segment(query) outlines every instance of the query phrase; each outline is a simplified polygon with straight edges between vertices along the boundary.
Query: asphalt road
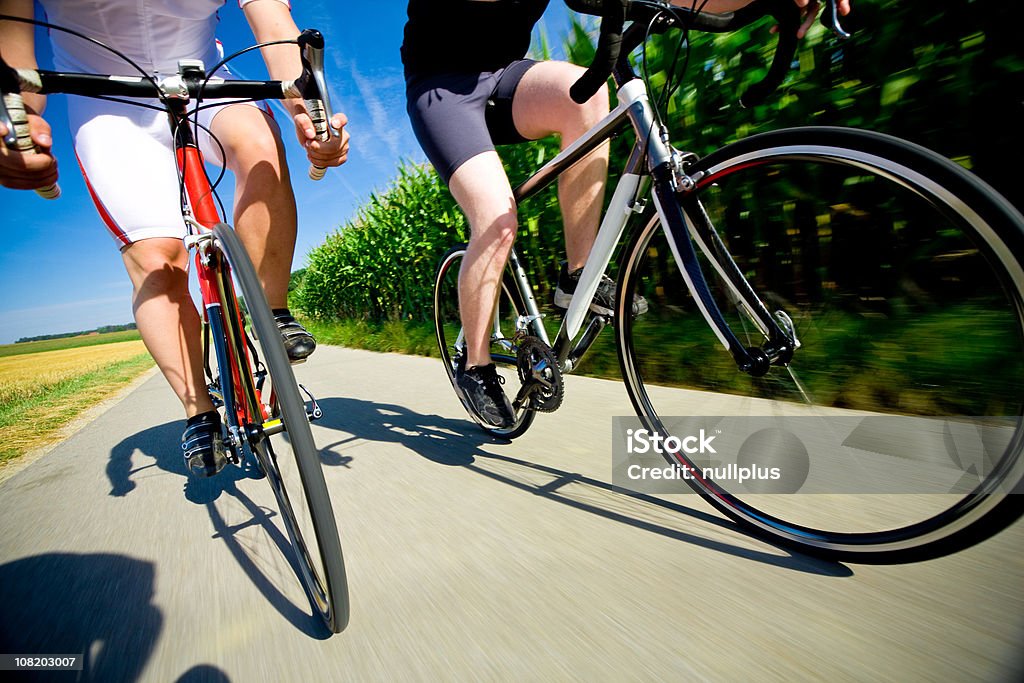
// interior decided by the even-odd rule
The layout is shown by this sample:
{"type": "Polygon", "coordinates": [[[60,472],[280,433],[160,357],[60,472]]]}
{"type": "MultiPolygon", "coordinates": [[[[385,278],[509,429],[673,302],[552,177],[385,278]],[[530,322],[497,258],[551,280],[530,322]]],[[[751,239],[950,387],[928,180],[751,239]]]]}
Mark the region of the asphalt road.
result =
{"type": "Polygon", "coordinates": [[[314,427],[342,534],[352,599],[351,626],[328,639],[311,613],[283,551],[287,546],[265,482],[242,478],[230,470],[209,482],[189,481],[179,457],[180,408],[160,377],[154,376],[0,488],[0,654],[86,654],[85,672],[41,676],[42,680],[193,682],[399,680],[1018,681],[1024,679],[1024,523],[955,556],[912,565],[876,566],[833,564],[795,555],[751,539],[693,495],[658,499],[611,490],[611,417],[632,414],[622,384],[570,376],[565,404],[557,414],[540,416],[528,434],[511,444],[491,440],[469,422],[447,385],[438,360],[323,348],[298,373],[320,399],[327,416],[314,427]]]}

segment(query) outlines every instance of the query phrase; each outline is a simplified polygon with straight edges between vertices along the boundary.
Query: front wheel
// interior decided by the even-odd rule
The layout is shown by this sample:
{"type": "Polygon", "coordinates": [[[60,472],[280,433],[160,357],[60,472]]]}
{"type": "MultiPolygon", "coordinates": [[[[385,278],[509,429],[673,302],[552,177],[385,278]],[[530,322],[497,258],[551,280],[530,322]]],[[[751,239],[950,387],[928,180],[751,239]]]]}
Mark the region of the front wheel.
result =
{"type": "Polygon", "coordinates": [[[271,485],[295,553],[301,580],[312,606],[332,632],[341,632],[349,621],[349,601],[346,573],[338,531],[319,456],[311,431],[305,405],[259,279],[239,239],[228,225],[218,224],[213,233],[230,265],[245,303],[244,315],[253,334],[253,347],[261,364],[255,368],[258,410],[264,415],[262,424],[250,425],[246,436],[260,467],[271,485]]]}
{"type": "MultiPolygon", "coordinates": [[[[511,439],[522,435],[532,424],[536,414],[528,403],[516,411],[514,424],[507,429],[495,428],[481,421],[470,407],[456,383],[456,370],[465,353],[465,340],[459,312],[458,281],[459,275],[467,244],[457,244],[443,256],[436,272],[434,288],[434,321],[439,350],[446,374],[457,396],[469,414],[486,432],[502,438],[511,439]]],[[[494,309],[491,333],[491,359],[495,363],[499,376],[505,379],[505,390],[511,400],[520,386],[517,358],[519,339],[516,334],[526,325],[525,307],[510,274],[506,270],[494,309]]]]}
{"type": "Polygon", "coordinates": [[[709,329],[680,272],[658,215],[650,215],[623,253],[616,321],[622,370],[632,402],[646,430],[683,439],[698,427],[717,439],[714,456],[675,449],[665,457],[691,474],[686,482],[720,510],[762,537],[829,558],[870,562],[901,562],[935,557],[965,548],[1003,529],[1024,513],[1024,428],[1024,322],[1024,272],[1015,255],[1024,254],[1024,219],[1004,198],[961,167],[922,148],[888,136],[848,129],[804,128],[759,135],[721,149],[687,171],[699,181],[696,190],[678,198],[718,304],[735,335],[749,347],[765,346],[764,322],[756,315],[761,305],[743,300],[744,280],[799,345],[792,358],[758,378],[743,373],[709,329]],[[635,293],[646,297],[651,311],[636,320],[622,312],[635,293]],[[694,415],[716,415],[711,424],[686,418],[694,415]]]}

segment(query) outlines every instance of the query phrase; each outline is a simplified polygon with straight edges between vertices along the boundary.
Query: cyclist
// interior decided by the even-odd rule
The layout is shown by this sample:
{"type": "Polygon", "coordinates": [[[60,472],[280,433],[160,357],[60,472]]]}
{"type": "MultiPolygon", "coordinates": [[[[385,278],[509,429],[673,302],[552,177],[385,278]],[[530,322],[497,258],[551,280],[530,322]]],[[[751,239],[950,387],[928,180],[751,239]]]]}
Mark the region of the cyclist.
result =
{"type": "MultiPolygon", "coordinates": [[[[226,464],[219,417],[208,394],[203,369],[200,318],[189,295],[178,180],[165,113],[113,102],[75,97],[69,104],[69,118],[80,167],[99,213],[117,243],[133,287],[133,312],[144,342],[185,409],[187,420],[181,444],[188,469],[198,476],[212,476],[226,464]]],[[[268,111],[249,103],[220,106],[200,113],[200,122],[223,144],[223,159],[207,133],[199,133],[199,144],[208,159],[224,164],[235,176],[234,222],[260,276],[291,360],[302,361],[314,350],[315,340],[287,311],[286,294],[296,235],[296,209],[279,130],[268,111]]],[[[40,0],[51,22],[91,36],[126,54],[148,72],[161,77],[176,74],[179,59],[200,59],[209,67],[221,59],[214,34],[223,0],[103,0],[85,5],[64,0],[40,0]]],[[[46,101],[43,95],[23,94],[36,152],[19,153],[0,146],[0,184],[17,190],[45,187],[58,179],[49,126],[41,116],[46,101]]],[[[59,70],[123,74],[127,65],[113,54],[63,32],[50,31],[55,66],[59,70]]],[[[337,114],[331,124],[343,134],[319,143],[301,98],[283,102],[293,117],[297,135],[311,162],[321,167],[338,166],[347,159],[348,143],[345,115],[337,114]]],[[[238,0],[257,41],[293,40],[299,35],[287,0],[238,0]]],[[[0,53],[12,67],[36,68],[32,25],[0,21],[0,53]]],[[[272,79],[286,80],[302,72],[298,49],[293,44],[263,48],[263,56],[272,79]]],[[[0,0],[1,13],[32,18],[32,0],[0,0]]]]}
{"type": "MultiPolygon", "coordinates": [[[[402,55],[406,78],[407,110],[421,146],[467,217],[472,232],[459,277],[460,312],[467,346],[457,373],[457,384],[478,416],[493,427],[508,428],[514,423],[514,414],[489,355],[490,316],[503,270],[517,231],[517,211],[510,184],[493,146],[559,135],[563,150],[608,114],[608,95],[606,87],[581,106],[569,98],[569,87],[584,73],[582,68],[565,62],[525,60],[533,27],[545,10],[550,0],[409,0],[402,55]]],[[[565,232],[567,262],[562,265],[554,297],[556,307],[567,308],[597,232],[607,174],[608,152],[607,143],[559,177],[558,191],[565,232]]],[[[726,13],[748,4],[750,0],[672,0],[681,7],[703,6],[704,11],[726,13]]],[[[597,313],[610,314],[614,305],[615,283],[605,277],[589,307],[597,313]]],[[[802,37],[818,12],[819,4],[812,0],[794,0],[806,16],[797,34],[802,37]]],[[[632,303],[634,315],[646,311],[646,302],[637,296],[632,303]]],[[[840,13],[849,13],[849,0],[839,0],[840,13]]]]}

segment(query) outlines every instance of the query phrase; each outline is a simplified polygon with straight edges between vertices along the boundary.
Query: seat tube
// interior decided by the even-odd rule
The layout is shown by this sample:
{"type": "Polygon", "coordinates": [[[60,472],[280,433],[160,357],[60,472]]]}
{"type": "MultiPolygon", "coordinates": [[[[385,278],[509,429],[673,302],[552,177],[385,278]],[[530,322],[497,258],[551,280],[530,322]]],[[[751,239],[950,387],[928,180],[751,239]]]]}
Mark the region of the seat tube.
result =
{"type": "Polygon", "coordinates": [[[546,344],[550,346],[550,342],[543,324],[543,320],[526,273],[519,259],[514,246],[509,255],[508,265],[513,277],[514,282],[521,296],[526,309],[525,313],[531,318],[529,324],[533,334],[539,338],[546,344]]]}

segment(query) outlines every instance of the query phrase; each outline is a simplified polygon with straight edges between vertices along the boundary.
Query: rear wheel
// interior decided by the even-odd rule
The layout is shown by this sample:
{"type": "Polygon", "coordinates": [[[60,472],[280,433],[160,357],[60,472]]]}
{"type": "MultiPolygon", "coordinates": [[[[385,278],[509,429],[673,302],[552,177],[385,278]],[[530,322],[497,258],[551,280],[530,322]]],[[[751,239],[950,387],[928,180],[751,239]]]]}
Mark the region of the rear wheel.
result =
{"type": "MultiPolygon", "coordinates": [[[[466,247],[464,243],[451,248],[442,258],[435,277],[434,294],[434,318],[438,346],[447,376],[457,396],[470,415],[485,431],[499,437],[511,439],[520,436],[531,426],[536,414],[528,402],[516,412],[513,426],[506,429],[495,428],[482,422],[469,407],[455,380],[456,370],[465,352],[465,341],[459,313],[458,278],[466,247]]],[[[499,375],[505,379],[505,390],[512,401],[521,385],[517,363],[519,338],[517,334],[526,320],[525,307],[510,275],[506,270],[495,307],[491,335],[491,359],[495,364],[499,375]]]]}
{"type": "Polygon", "coordinates": [[[295,553],[301,580],[313,607],[332,632],[339,632],[346,627],[349,617],[349,601],[345,567],[335,518],[318,453],[310,428],[306,408],[260,282],[242,244],[229,226],[220,223],[214,230],[214,234],[232,269],[245,305],[244,315],[253,333],[253,342],[260,365],[255,368],[259,402],[265,416],[262,425],[249,425],[248,440],[261,469],[271,485],[295,553]]]}
{"type": "Polygon", "coordinates": [[[633,404],[647,429],[681,439],[698,423],[676,416],[715,415],[715,424],[700,424],[718,439],[713,463],[679,451],[666,456],[670,462],[701,473],[687,482],[726,514],[762,536],[824,556],[873,562],[911,561],[950,553],[976,543],[1008,525],[1024,512],[1024,469],[1022,421],[1024,402],[1024,271],[1014,254],[1024,254],[1024,219],[1007,201],[962,168],[926,150],[888,136],[846,129],[808,128],[759,135],[720,150],[689,169],[699,188],[679,200],[693,232],[721,264],[735,259],[736,269],[715,266],[703,256],[704,272],[733,331],[747,346],[764,346],[763,326],[735,294],[745,278],[784,327],[792,327],[801,344],[790,362],[757,379],[741,372],[706,324],[686,286],[656,214],[638,230],[624,253],[616,319],[622,370],[633,404]],[[729,463],[780,470],[775,480],[738,484],[729,463]],[[648,298],[650,313],[637,319],[622,313],[635,292],[648,298]]]}

